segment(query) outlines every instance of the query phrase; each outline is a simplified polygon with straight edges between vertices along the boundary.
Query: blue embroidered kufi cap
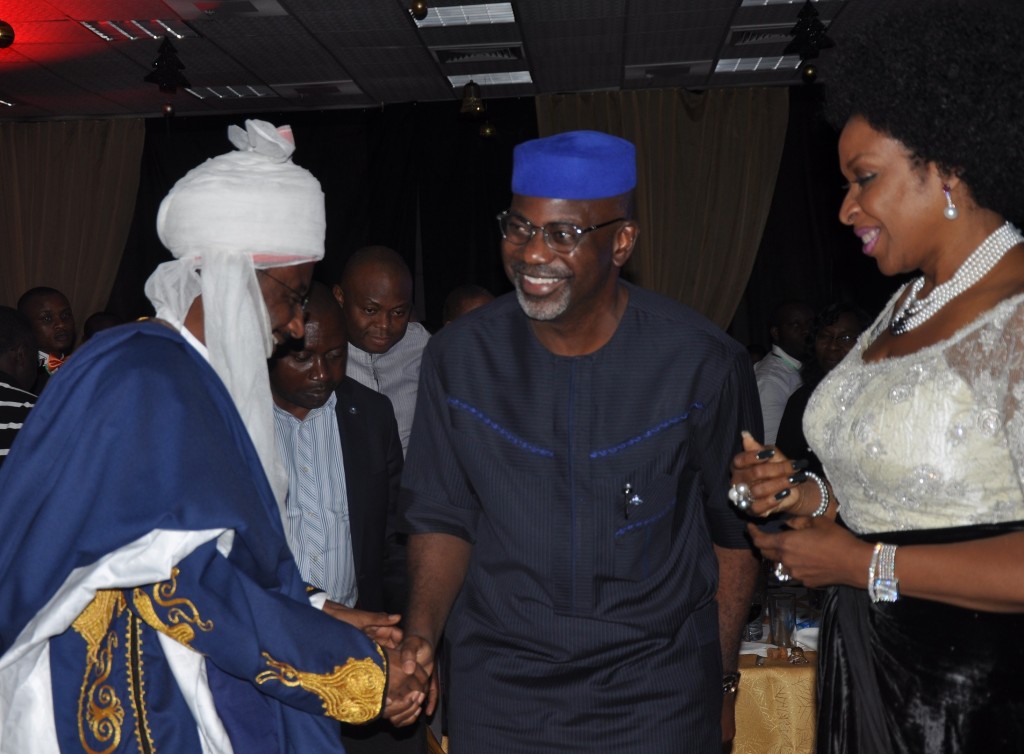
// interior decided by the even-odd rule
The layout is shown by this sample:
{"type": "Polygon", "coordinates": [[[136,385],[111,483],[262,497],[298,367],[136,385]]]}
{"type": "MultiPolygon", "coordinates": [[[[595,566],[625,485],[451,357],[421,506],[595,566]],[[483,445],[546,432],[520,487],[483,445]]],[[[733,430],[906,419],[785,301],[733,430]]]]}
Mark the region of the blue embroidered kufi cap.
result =
{"type": "Polygon", "coordinates": [[[636,187],[636,169],[635,146],[627,140],[598,131],[571,131],[522,143],[514,149],[512,187],[513,194],[533,197],[574,200],[599,199],[621,195],[636,187]]]}

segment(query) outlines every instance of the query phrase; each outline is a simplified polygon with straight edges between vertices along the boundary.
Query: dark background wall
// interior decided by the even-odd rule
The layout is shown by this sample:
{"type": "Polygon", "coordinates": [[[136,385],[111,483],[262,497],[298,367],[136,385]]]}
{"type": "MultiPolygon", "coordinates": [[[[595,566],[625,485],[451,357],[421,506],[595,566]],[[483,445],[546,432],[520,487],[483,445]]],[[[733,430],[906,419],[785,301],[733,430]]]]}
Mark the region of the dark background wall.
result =
{"type": "MultiPolygon", "coordinates": [[[[259,119],[292,126],[296,141],[294,162],[310,170],[320,181],[326,197],[327,225],[325,256],[314,276],[327,283],[335,283],[350,253],[366,245],[387,245],[404,255],[412,268],[421,270],[418,311],[429,327],[439,325],[444,297],[451,288],[466,282],[478,283],[498,294],[510,288],[500,266],[496,216],[510,200],[511,152],[515,144],[537,136],[533,99],[488,101],[488,118],[497,131],[490,137],[480,136],[480,124],[459,119],[457,103],[429,103],[360,111],[266,114],[259,119]]],[[[176,118],[147,121],[139,192],[133,224],[108,307],[126,319],[153,314],[143,292],[144,281],[159,263],[172,259],[156,235],[155,220],[160,201],[180,177],[204,160],[230,150],[227,125],[244,123],[244,115],[225,118],[176,118]]]]}
{"type": "Polygon", "coordinates": [[[837,152],[838,134],[820,115],[823,86],[791,87],[789,124],[773,200],[762,241],[741,306],[729,331],[742,342],[770,345],[766,319],[777,304],[787,300],[804,300],[816,310],[836,301],[857,304],[873,318],[896,289],[900,281],[882,276],[874,261],[862,254],[860,242],[849,227],[839,222],[839,209],[845,193],[845,179],[839,169],[837,152]]]}
{"type": "MultiPolygon", "coordinates": [[[[417,311],[427,326],[436,329],[446,292],[463,283],[474,282],[498,294],[510,289],[500,266],[496,214],[509,204],[512,148],[537,134],[533,99],[488,100],[488,119],[497,129],[492,137],[481,137],[479,123],[459,119],[457,102],[415,104],[374,109],[260,115],[266,121],[291,124],[298,144],[293,160],[312,171],[324,187],[327,209],[326,255],[315,276],[326,283],[335,283],[348,256],[363,245],[380,244],[395,248],[418,273],[417,311]]],[[[792,88],[789,129],[773,203],[753,273],[730,332],[741,341],[768,344],[766,317],[781,299],[800,298],[817,308],[838,299],[855,301],[874,315],[898,284],[879,275],[872,260],[861,256],[859,240],[837,220],[843,180],[837,166],[835,132],[817,116],[821,86],[792,88]]],[[[160,201],[180,177],[207,158],[229,151],[227,125],[243,123],[245,116],[155,119],[148,122],[134,222],[108,308],[128,319],[153,313],[143,293],[143,284],[156,265],[171,258],[156,237],[155,219],[160,201]]]]}

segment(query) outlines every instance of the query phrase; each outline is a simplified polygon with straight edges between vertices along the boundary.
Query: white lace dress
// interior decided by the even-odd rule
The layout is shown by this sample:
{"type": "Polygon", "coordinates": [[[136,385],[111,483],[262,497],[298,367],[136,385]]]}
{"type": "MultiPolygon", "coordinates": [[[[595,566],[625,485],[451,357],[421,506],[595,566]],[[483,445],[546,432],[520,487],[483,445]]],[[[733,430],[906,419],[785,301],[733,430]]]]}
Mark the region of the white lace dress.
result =
{"type": "Polygon", "coordinates": [[[863,351],[888,324],[899,291],[845,359],[826,376],[811,398],[804,416],[804,434],[822,462],[841,506],[840,514],[845,524],[856,534],[950,527],[1024,519],[1024,295],[1008,299],[947,339],[913,354],[867,363],[862,360],[863,351]]]}
{"type": "MultiPolygon", "coordinates": [[[[865,364],[862,352],[888,324],[898,293],[844,361],[830,372],[814,393],[804,415],[804,431],[833,485],[845,525],[869,542],[879,539],[900,545],[972,540],[1021,529],[1024,518],[1024,411],[1024,295],[1005,301],[945,341],[908,355],[865,364]]],[[[1024,752],[1024,645],[1024,614],[987,613],[905,596],[892,603],[871,603],[864,587],[834,586],[826,593],[819,644],[817,753],[927,754],[975,754],[979,752],[1024,752]]]]}

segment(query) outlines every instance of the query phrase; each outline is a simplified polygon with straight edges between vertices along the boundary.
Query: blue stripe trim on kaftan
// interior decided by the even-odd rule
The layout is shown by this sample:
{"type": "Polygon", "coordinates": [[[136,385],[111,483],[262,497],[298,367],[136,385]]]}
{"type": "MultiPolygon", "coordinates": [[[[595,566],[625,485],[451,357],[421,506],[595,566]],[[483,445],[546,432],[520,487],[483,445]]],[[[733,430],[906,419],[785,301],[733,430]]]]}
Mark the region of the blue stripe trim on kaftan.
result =
{"type": "Polygon", "coordinates": [[[617,530],[614,535],[616,538],[622,536],[630,532],[650,525],[658,522],[671,512],[676,507],[676,502],[674,499],[672,503],[656,515],[648,518],[631,523],[617,530]]]}
{"type": "Polygon", "coordinates": [[[690,410],[680,415],[666,420],[623,442],[608,448],[591,451],[590,458],[595,459],[616,454],[636,444],[650,439],[661,432],[670,428],[688,419],[692,410],[702,410],[705,406],[699,402],[695,402],[690,406],[690,410]]]}
{"type": "Polygon", "coordinates": [[[554,458],[554,452],[550,450],[536,446],[520,438],[513,433],[496,422],[475,407],[458,399],[449,397],[446,402],[452,407],[466,412],[511,443],[522,449],[534,454],[550,458],[554,458]]]}

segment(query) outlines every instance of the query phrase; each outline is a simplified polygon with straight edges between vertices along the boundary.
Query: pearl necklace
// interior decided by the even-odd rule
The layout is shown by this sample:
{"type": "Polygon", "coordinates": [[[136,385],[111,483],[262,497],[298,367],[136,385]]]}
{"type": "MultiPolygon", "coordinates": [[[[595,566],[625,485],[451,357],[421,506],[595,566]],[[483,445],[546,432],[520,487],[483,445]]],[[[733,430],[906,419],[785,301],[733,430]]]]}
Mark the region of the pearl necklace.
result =
{"type": "Polygon", "coordinates": [[[890,319],[889,330],[892,335],[901,335],[921,325],[954,299],[982,279],[1011,248],[1024,241],[1024,237],[1011,223],[1006,222],[988,237],[968,257],[948,281],[934,287],[926,297],[917,299],[924,284],[924,276],[917,278],[911,284],[909,292],[901,305],[890,319]]]}

